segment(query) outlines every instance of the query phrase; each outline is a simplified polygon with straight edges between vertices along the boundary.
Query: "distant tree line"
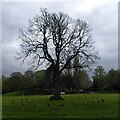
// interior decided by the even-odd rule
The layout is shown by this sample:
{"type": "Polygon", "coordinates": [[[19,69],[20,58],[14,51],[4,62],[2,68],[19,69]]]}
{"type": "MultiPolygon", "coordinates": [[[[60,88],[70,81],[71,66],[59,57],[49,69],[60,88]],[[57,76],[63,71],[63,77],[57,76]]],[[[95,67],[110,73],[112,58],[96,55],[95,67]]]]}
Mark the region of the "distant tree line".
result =
{"type": "MultiPolygon", "coordinates": [[[[79,69],[81,68],[71,69],[66,69],[62,75],[60,79],[61,79],[60,88],[61,91],[64,91],[68,93],[79,93],[81,92],[94,90],[95,91],[106,91],[104,90],[111,91],[116,91],[120,90],[120,71],[112,69],[107,73],[102,66],[98,66],[94,71],[93,77],[93,80],[90,80],[90,79],[87,72],[84,70],[79,69]]],[[[2,91],[3,93],[7,93],[16,91],[20,91],[25,93],[28,94],[38,93],[41,94],[50,94],[54,92],[55,86],[54,80],[52,78],[52,68],[51,66],[46,70],[42,70],[34,72],[29,70],[27,71],[23,74],[19,72],[15,72],[13,73],[8,77],[7,77],[3,75],[2,78],[2,91]]],[[[75,63],[77,61],[77,57],[76,59],[75,63]]]]}
{"type": "Polygon", "coordinates": [[[107,72],[109,73],[105,72],[105,71],[103,67],[102,66],[98,66],[94,71],[93,80],[93,86],[94,90],[104,90],[115,91],[119,91],[120,89],[120,70],[116,70],[112,69],[107,72]]]}
{"type": "MultiPolygon", "coordinates": [[[[34,93],[49,94],[53,93],[55,89],[55,84],[53,78],[52,80],[52,75],[48,68],[47,70],[42,70],[35,72],[31,71],[27,71],[23,74],[19,72],[15,72],[13,73],[8,77],[7,77],[3,75],[2,78],[2,91],[3,93],[7,93],[17,91],[21,91],[27,93],[34,93]]],[[[91,87],[92,85],[92,81],[89,80],[88,74],[84,71],[78,71],[80,72],[76,75],[74,75],[66,73],[62,74],[61,79],[61,91],[64,91],[69,92],[69,93],[74,91],[75,92],[79,91],[81,89],[86,89],[91,87]]]]}

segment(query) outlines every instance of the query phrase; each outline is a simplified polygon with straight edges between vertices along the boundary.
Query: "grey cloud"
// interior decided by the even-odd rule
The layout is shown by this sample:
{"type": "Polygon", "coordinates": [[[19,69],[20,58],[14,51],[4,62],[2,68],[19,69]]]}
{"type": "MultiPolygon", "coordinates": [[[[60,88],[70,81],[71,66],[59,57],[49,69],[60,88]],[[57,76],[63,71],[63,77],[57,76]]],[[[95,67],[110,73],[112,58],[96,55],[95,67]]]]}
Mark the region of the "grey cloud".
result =
{"type": "Polygon", "coordinates": [[[117,65],[117,60],[118,54],[117,56],[118,51],[117,44],[117,28],[118,26],[116,22],[117,22],[117,5],[108,4],[107,6],[102,5],[102,6],[96,8],[95,7],[91,13],[76,11],[76,4],[72,3],[58,2],[60,3],[56,2],[44,3],[46,2],[38,3],[31,3],[27,2],[25,3],[4,3],[3,6],[3,30],[2,28],[3,34],[3,43],[2,41],[3,47],[3,57],[2,55],[3,61],[3,74],[10,74],[14,71],[24,71],[28,69],[27,65],[25,64],[21,66],[20,62],[15,59],[16,54],[15,54],[18,49],[18,45],[15,43],[17,38],[19,29],[21,28],[25,29],[27,27],[28,23],[28,19],[32,18],[35,14],[39,13],[39,9],[42,7],[44,8],[48,8],[48,11],[57,11],[57,12],[61,11],[65,12],[74,18],[80,18],[87,21],[93,29],[93,39],[95,42],[95,46],[97,50],[98,48],[99,54],[100,52],[101,59],[98,63],[107,69],[105,70],[108,70],[112,68],[117,68],[118,64],[117,65]],[[16,46],[12,45],[15,44],[16,46]]]}
{"type": "Polygon", "coordinates": [[[108,70],[112,68],[118,69],[118,37],[117,33],[118,28],[117,19],[118,14],[117,9],[117,5],[113,5],[111,4],[107,6],[103,6],[99,8],[96,8],[90,15],[86,16],[86,18],[89,22],[93,29],[93,39],[96,43],[95,44],[97,50],[98,48],[101,59],[99,63],[100,64],[102,65],[108,70]]]}

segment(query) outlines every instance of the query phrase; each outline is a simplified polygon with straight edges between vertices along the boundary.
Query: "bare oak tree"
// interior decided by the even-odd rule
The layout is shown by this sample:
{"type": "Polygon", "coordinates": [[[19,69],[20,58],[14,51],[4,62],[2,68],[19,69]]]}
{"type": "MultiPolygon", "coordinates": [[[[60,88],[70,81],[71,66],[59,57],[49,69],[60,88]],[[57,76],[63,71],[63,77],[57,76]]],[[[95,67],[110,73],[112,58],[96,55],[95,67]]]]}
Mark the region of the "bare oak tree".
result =
{"type": "Polygon", "coordinates": [[[19,38],[21,40],[20,47],[21,45],[21,50],[18,55],[20,60],[21,58],[24,62],[27,58],[31,61],[31,65],[35,68],[37,68],[41,65],[46,63],[47,67],[52,66],[54,75],[54,81],[56,84],[56,88],[59,88],[60,80],[60,76],[63,71],[67,68],[73,68],[77,67],[84,68],[90,68],[91,65],[95,63],[96,59],[99,59],[98,53],[96,51],[94,47],[94,43],[92,40],[92,36],[90,27],[86,22],[79,19],[73,20],[75,19],[70,18],[67,14],[59,12],[60,13],[50,13],[45,9],[41,9],[39,14],[29,21],[29,25],[27,30],[21,30],[21,32],[19,38]],[[71,66],[67,65],[72,61],[73,61],[76,56],[79,56],[80,64],[81,65],[74,66],[74,64],[71,64],[71,66]]]}

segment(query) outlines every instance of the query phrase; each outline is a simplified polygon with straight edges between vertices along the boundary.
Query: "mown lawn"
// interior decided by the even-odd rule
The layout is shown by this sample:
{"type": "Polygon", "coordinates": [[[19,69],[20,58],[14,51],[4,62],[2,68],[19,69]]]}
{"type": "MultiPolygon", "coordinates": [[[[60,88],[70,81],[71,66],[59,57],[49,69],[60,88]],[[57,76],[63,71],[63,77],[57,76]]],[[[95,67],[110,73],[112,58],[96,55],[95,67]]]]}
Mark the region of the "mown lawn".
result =
{"type": "Polygon", "coordinates": [[[3,118],[114,118],[118,117],[118,94],[67,94],[69,95],[65,94],[67,95],[63,95],[64,100],[62,101],[51,101],[49,102],[49,99],[50,95],[45,95],[27,96],[20,96],[7,95],[3,96],[2,106],[3,108],[2,113],[3,111],[3,118]],[[102,97],[103,101],[101,99],[102,97]]]}

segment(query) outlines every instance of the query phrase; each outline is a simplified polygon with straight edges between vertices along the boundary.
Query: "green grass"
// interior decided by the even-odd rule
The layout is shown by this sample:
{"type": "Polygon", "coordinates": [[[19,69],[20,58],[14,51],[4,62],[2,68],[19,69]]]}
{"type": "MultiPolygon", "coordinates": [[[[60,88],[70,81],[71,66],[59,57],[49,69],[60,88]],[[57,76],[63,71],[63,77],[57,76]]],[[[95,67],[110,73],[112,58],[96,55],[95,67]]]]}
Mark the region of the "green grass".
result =
{"type": "Polygon", "coordinates": [[[50,105],[48,108],[48,103],[50,95],[46,95],[28,96],[13,96],[9,94],[7,97],[7,95],[3,96],[3,118],[113,118],[118,117],[118,94],[81,94],[63,95],[64,100],[62,101],[50,101],[50,105]],[[97,97],[100,101],[101,98],[105,99],[103,103],[98,103],[97,97]],[[59,106],[63,101],[64,106],[59,106]],[[24,105],[22,105],[21,98],[23,101],[24,105]],[[13,102],[12,104],[12,101],[15,101],[15,103],[13,102]],[[27,101],[26,99],[27,97],[27,101]]]}
{"type": "Polygon", "coordinates": [[[18,96],[24,94],[21,92],[13,92],[9,93],[3,95],[5,96],[18,96]]]}

